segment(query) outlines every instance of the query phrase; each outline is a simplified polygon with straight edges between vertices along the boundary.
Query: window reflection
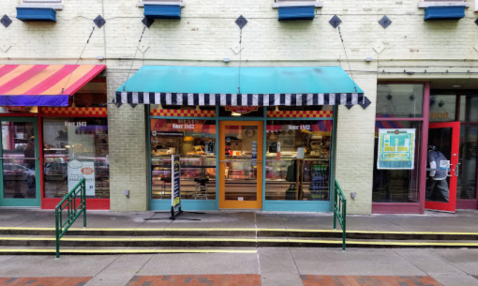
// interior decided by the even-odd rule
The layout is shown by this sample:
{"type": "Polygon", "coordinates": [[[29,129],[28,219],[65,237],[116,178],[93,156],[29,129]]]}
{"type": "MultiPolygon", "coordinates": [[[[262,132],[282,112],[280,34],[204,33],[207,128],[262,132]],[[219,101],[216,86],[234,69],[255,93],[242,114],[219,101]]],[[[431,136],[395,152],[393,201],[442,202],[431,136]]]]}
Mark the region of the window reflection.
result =
{"type": "Polygon", "coordinates": [[[325,201],[330,199],[329,195],[330,191],[330,161],[333,121],[329,120],[315,121],[308,121],[304,120],[294,121],[279,121],[267,120],[266,149],[266,200],[296,200],[325,201]]]}
{"type": "Polygon", "coordinates": [[[171,155],[176,154],[180,155],[181,169],[181,193],[182,199],[193,199],[214,200],[216,192],[216,125],[215,120],[162,119],[151,119],[151,158],[152,180],[152,199],[171,199],[171,155]]]}
{"type": "Polygon", "coordinates": [[[3,182],[4,198],[29,199],[35,199],[37,194],[36,189],[36,156],[35,145],[36,139],[34,135],[34,125],[30,122],[18,122],[2,121],[2,149],[3,158],[2,162],[3,168],[3,182]]]}
{"type": "Polygon", "coordinates": [[[373,202],[418,202],[419,198],[419,178],[420,172],[419,168],[420,164],[421,137],[422,123],[420,122],[406,121],[377,121],[375,133],[374,168],[372,199],[373,202]],[[405,128],[415,128],[416,130],[414,170],[395,170],[377,169],[378,130],[384,128],[398,129],[405,128]]]}
{"type": "Polygon", "coordinates": [[[422,84],[379,84],[377,92],[377,117],[382,118],[415,118],[422,117],[423,113],[423,100],[424,88],[422,84]]]}
{"type": "Polygon", "coordinates": [[[91,198],[109,198],[109,158],[108,135],[108,127],[106,118],[45,118],[43,121],[44,163],[44,178],[45,198],[63,197],[84,177],[86,180],[86,195],[91,198]]]}

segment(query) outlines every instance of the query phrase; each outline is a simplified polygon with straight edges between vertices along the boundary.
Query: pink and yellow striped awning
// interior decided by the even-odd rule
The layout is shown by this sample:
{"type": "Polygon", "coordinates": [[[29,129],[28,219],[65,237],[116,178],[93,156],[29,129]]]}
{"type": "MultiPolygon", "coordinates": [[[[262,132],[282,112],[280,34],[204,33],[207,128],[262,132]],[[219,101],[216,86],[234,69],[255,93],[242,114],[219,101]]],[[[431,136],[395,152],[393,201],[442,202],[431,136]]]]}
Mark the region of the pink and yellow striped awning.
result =
{"type": "Polygon", "coordinates": [[[75,93],[105,69],[106,65],[0,65],[0,106],[68,106],[68,97],[75,93]]]}

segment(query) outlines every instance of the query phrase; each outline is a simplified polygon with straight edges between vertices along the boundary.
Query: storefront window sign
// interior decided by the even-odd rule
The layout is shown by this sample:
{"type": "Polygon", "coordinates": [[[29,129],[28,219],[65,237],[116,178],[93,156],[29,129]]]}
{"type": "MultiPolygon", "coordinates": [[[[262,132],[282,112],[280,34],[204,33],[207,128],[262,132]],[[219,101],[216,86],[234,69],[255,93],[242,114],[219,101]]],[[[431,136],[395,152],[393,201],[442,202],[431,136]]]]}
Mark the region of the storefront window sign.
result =
{"type": "Polygon", "coordinates": [[[87,126],[87,122],[73,122],[65,121],[65,126],[87,126]]]}
{"type": "Polygon", "coordinates": [[[83,161],[73,160],[68,163],[68,189],[71,190],[85,177],[86,196],[95,196],[95,168],[94,161],[83,161]]]}
{"type": "Polygon", "coordinates": [[[377,169],[394,169],[398,170],[403,169],[414,169],[415,140],[416,136],[415,137],[416,129],[379,129],[379,143],[377,165],[377,169]]]}

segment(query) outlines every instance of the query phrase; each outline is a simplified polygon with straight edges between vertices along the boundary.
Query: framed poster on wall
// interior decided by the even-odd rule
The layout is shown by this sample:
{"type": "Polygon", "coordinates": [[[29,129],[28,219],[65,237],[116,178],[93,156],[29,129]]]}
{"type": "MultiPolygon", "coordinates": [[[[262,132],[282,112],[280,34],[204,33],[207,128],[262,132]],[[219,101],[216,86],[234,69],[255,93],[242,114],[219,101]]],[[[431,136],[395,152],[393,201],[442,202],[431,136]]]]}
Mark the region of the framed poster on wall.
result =
{"type": "Polygon", "coordinates": [[[414,169],[416,138],[416,129],[379,129],[377,165],[377,169],[411,170],[414,169]]]}

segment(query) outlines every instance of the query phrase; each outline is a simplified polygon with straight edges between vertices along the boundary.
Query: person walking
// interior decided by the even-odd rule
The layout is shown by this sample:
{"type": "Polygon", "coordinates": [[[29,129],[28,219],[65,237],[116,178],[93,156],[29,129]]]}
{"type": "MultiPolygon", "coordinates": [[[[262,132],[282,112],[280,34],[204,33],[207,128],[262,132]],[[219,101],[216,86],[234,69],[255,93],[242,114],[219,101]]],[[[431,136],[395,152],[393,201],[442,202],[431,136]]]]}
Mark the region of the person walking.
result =
{"type": "Polygon", "coordinates": [[[428,161],[431,169],[429,173],[429,180],[427,180],[426,199],[428,201],[440,201],[449,202],[449,187],[447,181],[447,175],[450,167],[449,162],[445,156],[441,152],[437,151],[435,146],[430,146],[428,152],[428,161]],[[441,194],[442,198],[438,198],[434,195],[435,191],[441,194]]]}

